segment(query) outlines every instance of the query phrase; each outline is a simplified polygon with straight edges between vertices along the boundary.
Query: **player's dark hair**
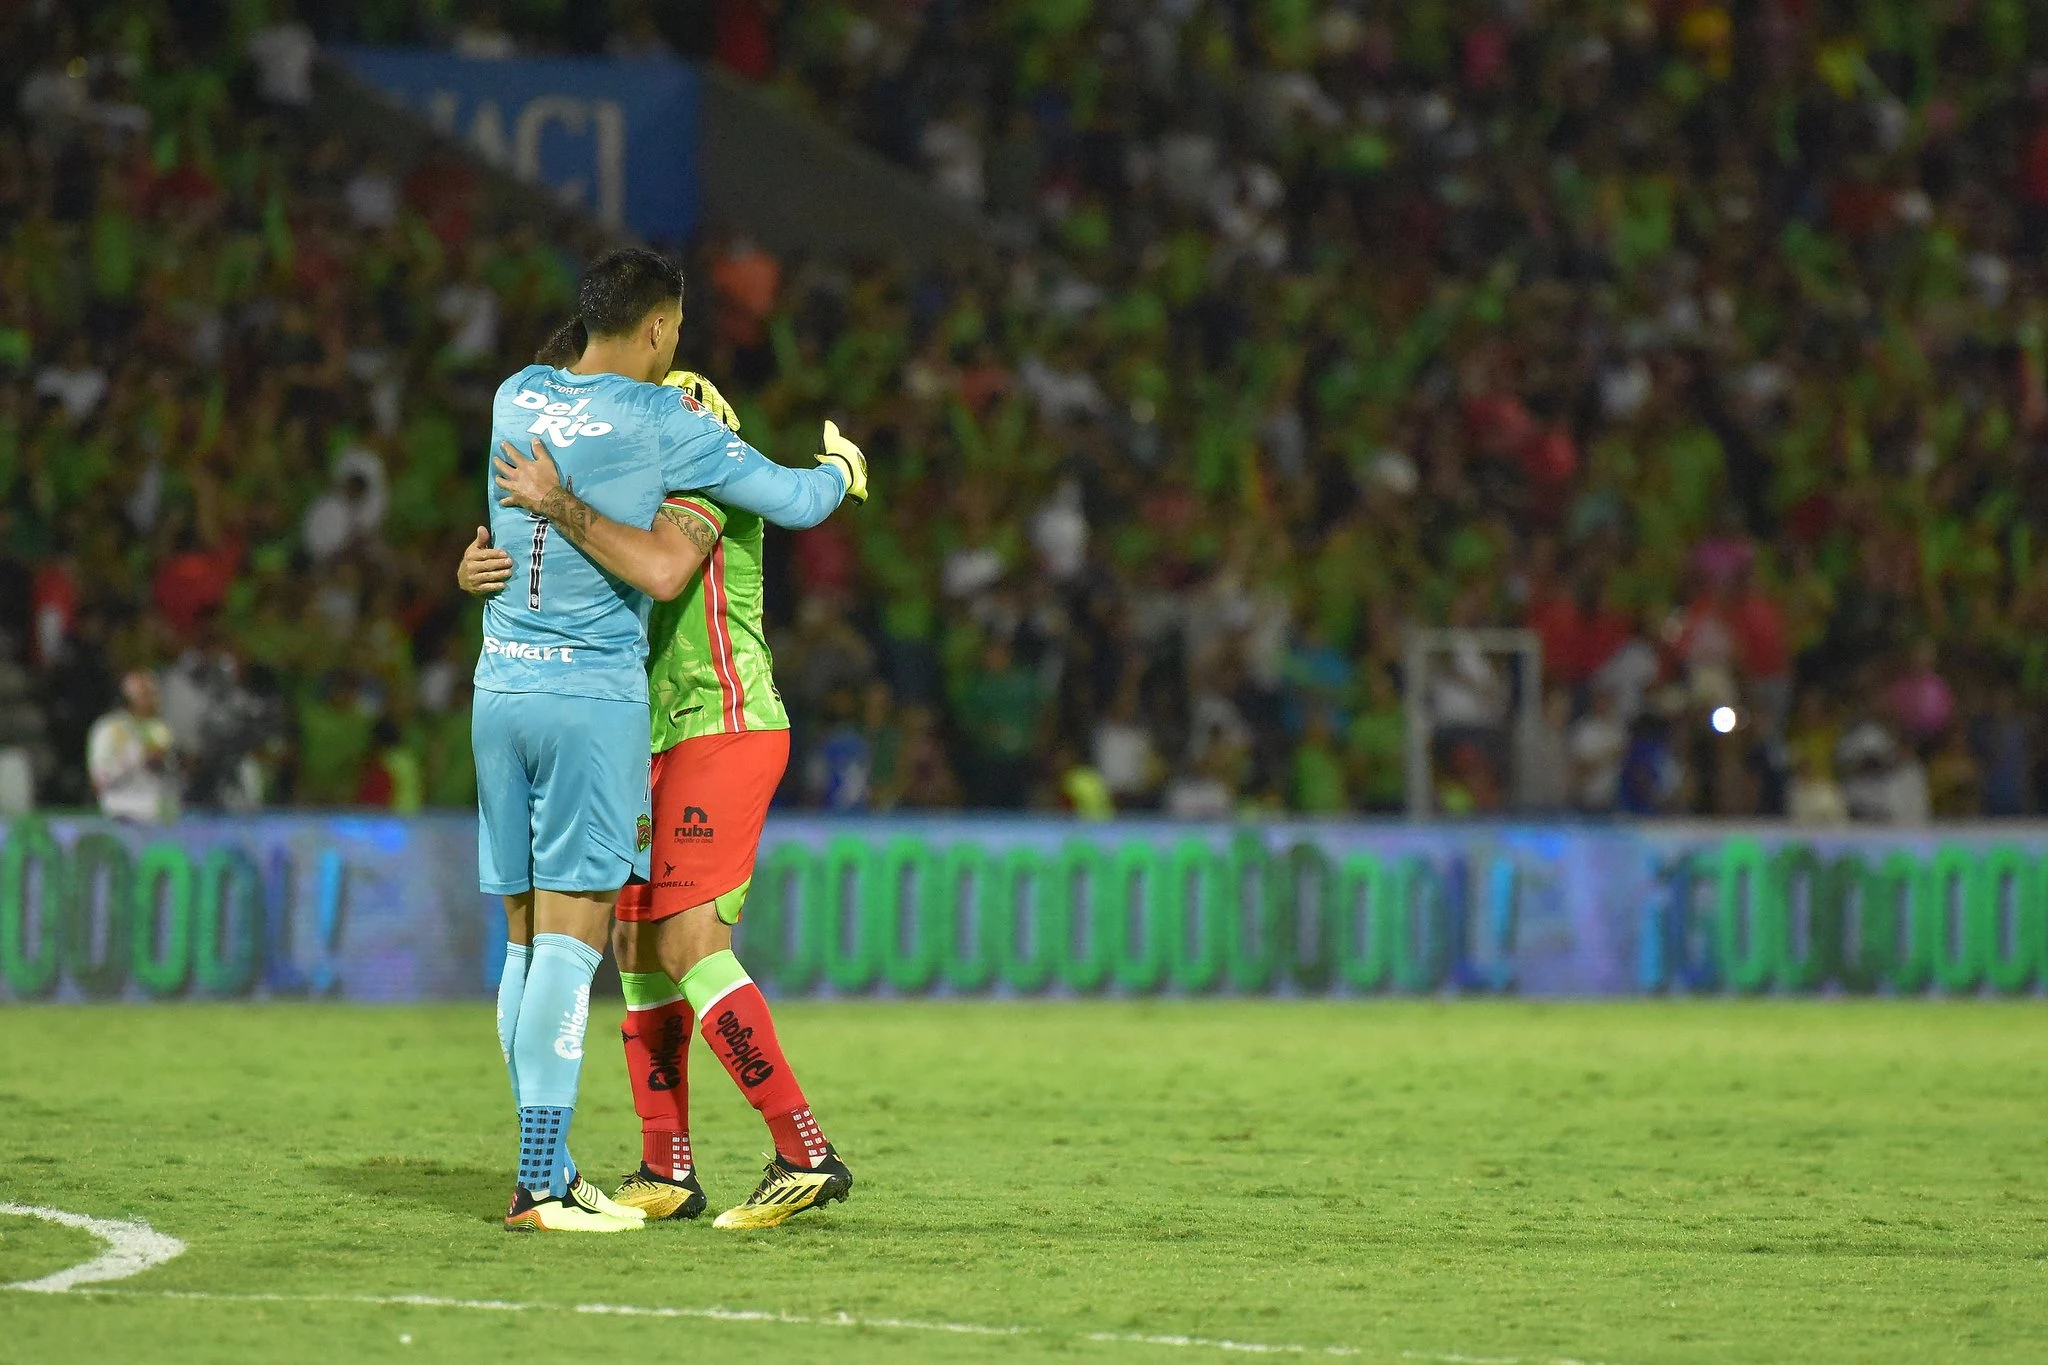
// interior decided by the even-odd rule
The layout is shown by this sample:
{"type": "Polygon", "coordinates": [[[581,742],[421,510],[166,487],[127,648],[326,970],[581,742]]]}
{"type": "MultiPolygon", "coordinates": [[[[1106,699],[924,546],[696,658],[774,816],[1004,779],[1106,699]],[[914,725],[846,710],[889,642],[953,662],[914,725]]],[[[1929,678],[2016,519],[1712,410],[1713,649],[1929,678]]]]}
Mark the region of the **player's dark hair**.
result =
{"type": "Polygon", "coordinates": [[[680,269],[658,254],[639,248],[620,248],[593,261],[584,274],[578,288],[578,317],[588,336],[618,336],[632,331],[656,307],[681,301],[684,283],[680,269]]]}
{"type": "Polygon", "coordinates": [[[573,364],[582,354],[588,343],[588,332],[580,317],[570,319],[555,331],[535,354],[533,363],[559,369],[573,364]]]}

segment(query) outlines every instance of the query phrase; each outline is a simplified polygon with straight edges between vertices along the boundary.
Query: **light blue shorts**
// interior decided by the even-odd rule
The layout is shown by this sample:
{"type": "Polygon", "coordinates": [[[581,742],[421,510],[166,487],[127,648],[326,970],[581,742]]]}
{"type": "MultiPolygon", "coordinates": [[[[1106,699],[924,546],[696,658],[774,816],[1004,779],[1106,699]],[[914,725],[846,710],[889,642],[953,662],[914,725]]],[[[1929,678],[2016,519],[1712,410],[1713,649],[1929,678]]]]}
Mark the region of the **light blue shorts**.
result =
{"type": "Polygon", "coordinates": [[[478,690],[473,696],[472,737],[478,787],[480,890],[494,894],[517,894],[536,888],[557,891],[610,891],[648,875],[651,838],[649,713],[645,703],[584,698],[550,693],[512,693],[478,690]]]}

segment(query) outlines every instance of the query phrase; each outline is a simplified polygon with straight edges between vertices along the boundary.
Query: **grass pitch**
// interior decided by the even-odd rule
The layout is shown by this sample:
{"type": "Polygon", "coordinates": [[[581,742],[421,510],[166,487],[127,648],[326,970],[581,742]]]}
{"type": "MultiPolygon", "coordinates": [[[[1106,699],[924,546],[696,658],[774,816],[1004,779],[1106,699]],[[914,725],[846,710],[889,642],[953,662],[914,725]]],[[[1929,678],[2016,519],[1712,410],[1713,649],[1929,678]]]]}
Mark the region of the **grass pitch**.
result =
{"type": "MultiPolygon", "coordinates": [[[[514,1237],[499,1231],[515,1143],[489,1006],[376,1009],[318,1005],[37,1008],[0,1010],[0,1200],[146,1221],[190,1245],[183,1257],[93,1295],[0,1294],[0,1360],[67,1361],[654,1359],[1227,1360],[1218,1346],[1126,1340],[1150,1335],[1356,1351],[1358,1359],[1634,1362],[2048,1360],[2048,1013],[2037,1003],[1212,1003],[788,1003],[779,1008],[783,1037],[822,1121],[857,1171],[854,1200],[765,1234],[720,1234],[706,1220],[612,1238],[514,1237]],[[365,1303],[387,1295],[769,1312],[807,1321],[673,1319],[365,1303]],[[886,1325],[899,1319],[1020,1330],[999,1337],[886,1325]]],[[[696,1150],[715,1211],[751,1189],[766,1135],[699,1043],[692,1065],[696,1150]]],[[[620,1006],[596,1008],[574,1151],[607,1185],[637,1160],[637,1134],[613,1030],[620,1006]]],[[[97,1254],[85,1233],[0,1217],[0,1282],[32,1278],[97,1254]]]]}

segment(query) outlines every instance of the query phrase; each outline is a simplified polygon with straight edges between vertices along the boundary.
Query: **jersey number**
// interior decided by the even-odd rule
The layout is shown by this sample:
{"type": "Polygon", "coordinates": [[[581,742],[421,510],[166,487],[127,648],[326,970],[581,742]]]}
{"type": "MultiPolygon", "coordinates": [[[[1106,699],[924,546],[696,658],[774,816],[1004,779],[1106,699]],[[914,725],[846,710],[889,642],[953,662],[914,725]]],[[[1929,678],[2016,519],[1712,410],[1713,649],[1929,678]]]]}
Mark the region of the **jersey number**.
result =
{"type": "Polygon", "coordinates": [[[529,576],[529,609],[539,611],[541,604],[541,576],[544,550],[550,522],[544,518],[535,518],[535,529],[533,535],[529,576]]]}

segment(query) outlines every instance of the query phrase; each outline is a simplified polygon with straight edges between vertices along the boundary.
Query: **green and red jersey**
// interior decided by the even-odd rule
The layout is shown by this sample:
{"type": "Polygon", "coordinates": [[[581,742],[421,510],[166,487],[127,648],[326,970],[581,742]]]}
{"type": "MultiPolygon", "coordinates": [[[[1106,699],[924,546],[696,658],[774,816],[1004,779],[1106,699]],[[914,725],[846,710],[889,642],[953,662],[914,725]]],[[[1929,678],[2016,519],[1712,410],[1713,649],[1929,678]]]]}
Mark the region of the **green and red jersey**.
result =
{"type": "Polygon", "coordinates": [[[774,682],[772,654],[765,637],[765,597],[762,561],[765,526],[760,516],[727,507],[697,493],[668,495],[666,505],[704,520],[718,537],[701,570],[681,596],[653,607],[648,626],[650,649],[648,665],[652,752],[661,753],[683,741],[709,735],[789,729],[788,717],[774,682]]]}

